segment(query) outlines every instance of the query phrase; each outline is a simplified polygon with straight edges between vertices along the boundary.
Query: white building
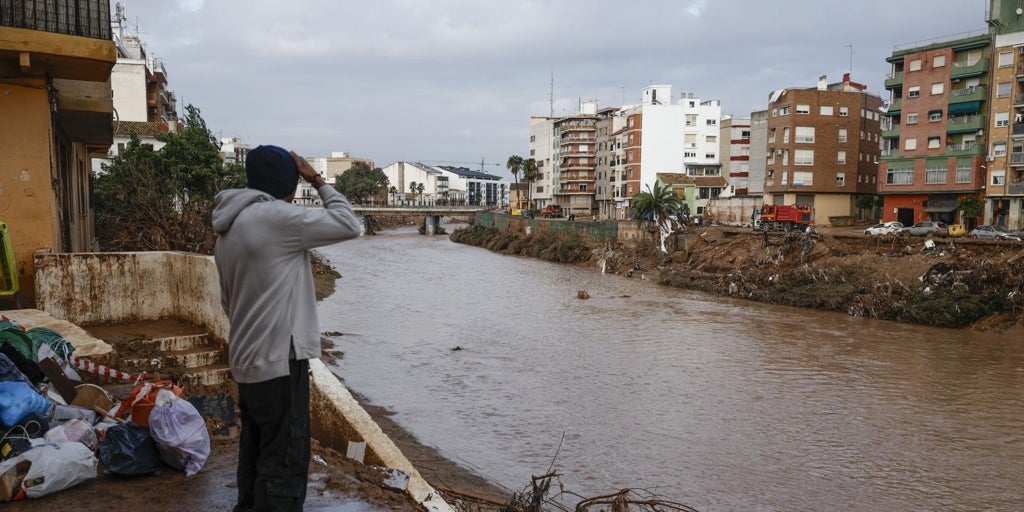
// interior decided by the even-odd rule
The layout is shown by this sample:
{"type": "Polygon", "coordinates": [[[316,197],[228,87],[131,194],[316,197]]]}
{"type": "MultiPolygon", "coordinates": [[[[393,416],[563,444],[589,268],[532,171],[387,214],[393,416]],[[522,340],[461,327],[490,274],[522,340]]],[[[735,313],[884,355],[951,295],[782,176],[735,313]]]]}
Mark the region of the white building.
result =
{"type": "MultiPolygon", "coordinates": [[[[539,209],[553,201],[554,192],[557,188],[557,168],[554,155],[555,147],[554,123],[557,119],[549,117],[531,117],[529,129],[530,140],[528,158],[534,158],[537,164],[537,177],[529,188],[528,194],[533,205],[539,205],[539,209]]],[[[520,172],[519,179],[521,183],[524,178],[520,172]]]]}

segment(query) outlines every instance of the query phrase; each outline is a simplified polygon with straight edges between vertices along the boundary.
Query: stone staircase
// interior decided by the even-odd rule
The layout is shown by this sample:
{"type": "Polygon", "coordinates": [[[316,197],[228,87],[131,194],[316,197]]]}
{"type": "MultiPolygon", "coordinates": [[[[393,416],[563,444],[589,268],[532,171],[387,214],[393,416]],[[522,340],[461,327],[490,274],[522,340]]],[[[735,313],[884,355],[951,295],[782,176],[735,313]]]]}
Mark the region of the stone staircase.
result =
{"type": "Polygon", "coordinates": [[[205,333],[116,342],[114,344],[116,350],[125,354],[117,364],[122,371],[135,372],[145,371],[151,378],[173,380],[181,386],[191,388],[202,386],[218,386],[230,380],[230,373],[223,350],[205,333]]]}

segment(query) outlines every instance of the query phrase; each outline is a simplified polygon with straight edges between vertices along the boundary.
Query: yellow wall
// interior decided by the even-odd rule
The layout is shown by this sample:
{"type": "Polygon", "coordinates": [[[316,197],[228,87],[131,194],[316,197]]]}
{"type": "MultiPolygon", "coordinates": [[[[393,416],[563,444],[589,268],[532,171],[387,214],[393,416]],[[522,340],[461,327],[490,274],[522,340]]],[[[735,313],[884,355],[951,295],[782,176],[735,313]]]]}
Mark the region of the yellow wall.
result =
{"type": "Polygon", "coordinates": [[[829,224],[829,216],[845,216],[856,215],[856,210],[852,209],[851,202],[852,200],[850,194],[815,194],[815,224],[820,225],[825,225],[829,224]]]}
{"type": "Polygon", "coordinates": [[[23,81],[19,84],[0,83],[0,221],[7,223],[12,243],[23,296],[31,306],[33,294],[33,254],[36,250],[50,247],[56,249],[57,232],[55,200],[51,183],[51,161],[53,136],[48,98],[44,80],[23,81]]]}

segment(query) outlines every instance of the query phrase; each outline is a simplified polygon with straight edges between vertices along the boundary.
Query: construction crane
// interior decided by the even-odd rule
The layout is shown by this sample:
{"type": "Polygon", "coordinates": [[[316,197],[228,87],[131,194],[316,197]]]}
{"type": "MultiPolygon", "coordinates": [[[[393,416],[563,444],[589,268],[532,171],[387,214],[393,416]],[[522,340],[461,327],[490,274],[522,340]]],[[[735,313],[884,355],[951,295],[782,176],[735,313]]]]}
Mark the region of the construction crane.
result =
{"type": "Polygon", "coordinates": [[[461,161],[428,160],[424,160],[423,163],[438,164],[449,164],[472,165],[480,165],[480,172],[486,172],[485,169],[487,166],[491,166],[504,167],[504,164],[498,163],[491,163],[487,162],[483,157],[479,162],[461,161]]]}

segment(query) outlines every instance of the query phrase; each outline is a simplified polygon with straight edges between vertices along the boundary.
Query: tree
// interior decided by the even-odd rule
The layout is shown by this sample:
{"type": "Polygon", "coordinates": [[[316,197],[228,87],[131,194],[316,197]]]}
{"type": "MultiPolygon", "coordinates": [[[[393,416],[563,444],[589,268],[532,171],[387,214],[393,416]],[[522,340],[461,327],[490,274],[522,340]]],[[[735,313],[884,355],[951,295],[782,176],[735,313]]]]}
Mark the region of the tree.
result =
{"type": "Polygon", "coordinates": [[[855,200],[855,204],[856,208],[860,211],[867,210],[873,210],[877,203],[877,197],[873,195],[858,195],[855,200]]]}
{"type": "Polygon", "coordinates": [[[673,215],[679,210],[682,203],[681,199],[672,191],[670,186],[655,182],[653,190],[647,185],[647,192],[642,192],[633,197],[631,201],[631,213],[638,222],[649,221],[653,222],[660,229],[660,248],[663,253],[668,254],[665,242],[672,230],[673,215]]]}
{"type": "Polygon", "coordinates": [[[528,184],[527,199],[528,208],[530,208],[532,204],[532,184],[537,179],[538,173],[537,161],[533,158],[524,160],[522,168],[524,179],[528,184]]]}
{"type": "Polygon", "coordinates": [[[194,252],[208,254],[212,252],[214,239],[211,223],[214,196],[222,189],[246,187],[244,167],[236,164],[225,165],[220,155],[220,146],[202,118],[198,107],[187,105],[182,129],[156,136],[165,146],[156,152],[151,145],[143,145],[137,136],[132,136],[124,151],[104,167],[94,180],[96,237],[102,249],[112,251],[133,251],[164,250],[194,252]]]}
{"type": "Polygon", "coordinates": [[[398,192],[399,192],[396,186],[392,185],[389,189],[389,193],[391,197],[392,202],[396,201],[398,192]]]}
{"type": "Polygon", "coordinates": [[[423,197],[422,199],[423,193],[425,188],[424,183],[421,182],[416,184],[415,191],[419,194],[420,204],[424,203],[423,202],[423,197]]]}
{"type": "Polygon", "coordinates": [[[417,182],[413,181],[410,181],[410,193],[411,193],[413,197],[412,198],[414,202],[415,198],[417,190],[417,182]]]}
{"type": "MultiPolygon", "coordinates": [[[[519,174],[522,170],[524,161],[522,157],[518,155],[512,155],[508,157],[506,166],[512,175],[515,181],[517,190],[519,190],[519,174]]],[[[509,208],[521,208],[521,191],[519,191],[519,195],[517,195],[517,204],[513,206],[511,204],[509,208]]]]}
{"type": "Polygon", "coordinates": [[[981,216],[984,210],[984,203],[976,196],[967,196],[961,198],[956,209],[961,210],[962,220],[971,222],[963,222],[966,224],[970,224],[969,228],[972,229],[975,223],[974,220],[981,216]]]}
{"type": "Polygon", "coordinates": [[[368,199],[378,195],[383,190],[387,190],[389,181],[381,168],[371,168],[366,162],[356,161],[336,179],[335,188],[356,203],[365,203],[368,199]]]}

